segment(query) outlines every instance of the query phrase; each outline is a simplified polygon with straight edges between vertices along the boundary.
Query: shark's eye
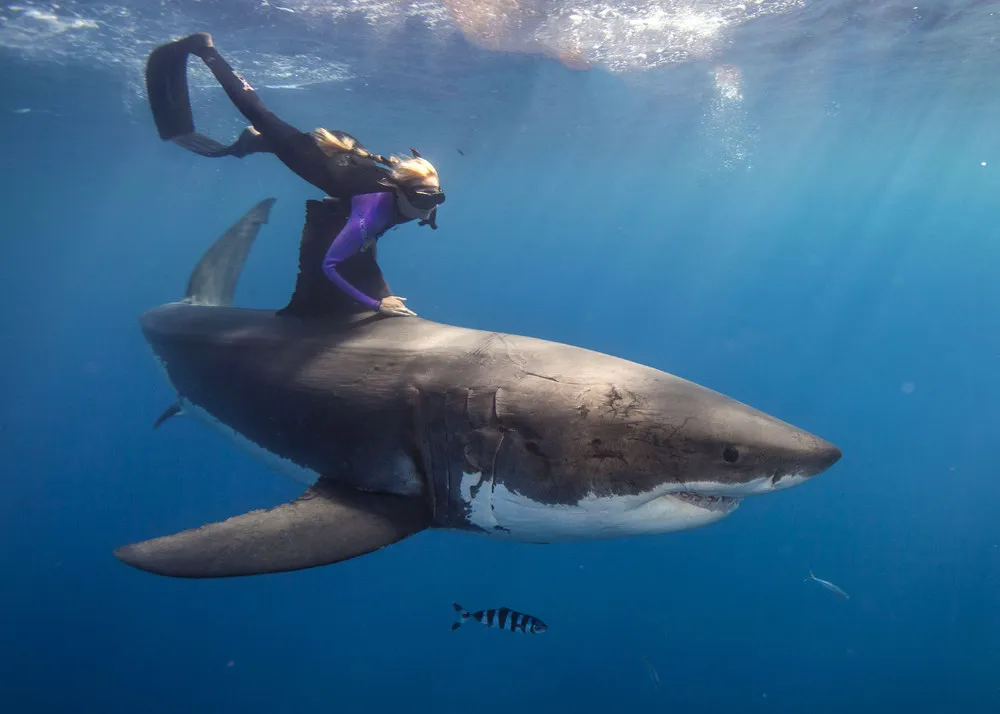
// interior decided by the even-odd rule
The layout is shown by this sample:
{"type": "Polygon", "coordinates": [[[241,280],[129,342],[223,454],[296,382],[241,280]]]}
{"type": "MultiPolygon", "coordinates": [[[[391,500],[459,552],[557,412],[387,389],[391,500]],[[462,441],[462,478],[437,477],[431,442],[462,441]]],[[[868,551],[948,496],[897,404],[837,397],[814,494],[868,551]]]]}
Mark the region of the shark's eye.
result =
{"type": "Polygon", "coordinates": [[[739,451],[735,447],[731,446],[725,446],[723,453],[723,457],[726,462],[730,463],[734,463],[738,461],[740,456],[739,451]]]}

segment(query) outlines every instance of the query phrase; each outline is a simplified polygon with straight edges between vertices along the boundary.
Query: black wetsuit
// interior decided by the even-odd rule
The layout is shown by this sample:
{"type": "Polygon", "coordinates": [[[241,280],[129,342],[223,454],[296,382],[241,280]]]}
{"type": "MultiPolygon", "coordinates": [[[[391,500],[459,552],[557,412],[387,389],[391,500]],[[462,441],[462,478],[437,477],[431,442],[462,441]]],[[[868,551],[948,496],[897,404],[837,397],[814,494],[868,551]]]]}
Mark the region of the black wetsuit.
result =
{"type": "MultiPolygon", "coordinates": [[[[296,174],[331,197],[344,199],[359,195],[392,191],[392,185],[384,183],[391,173],[373,159],[365,157],[366,151],[357,143],[362,152],[342,151],[329,154],[321,148],[314,134],[302,132],[279,118],[266,107],[257,94],[217,51],[207,33],[197,33],[156,48],[147,60],[146,79],[148,97],[160,137],[201,155],[211,157],[233,156],[241,157],[254,153],[272,153],[296,174]],[[252,125],[253,129],[247,129],[233,145],[226,146],[195,132],[187,82],[186,65],[190,53],[200,57],[213,73],[235,106],[252,125]]],[[[355,140],[344,132],[330,131],[335,135],[355,140]]]]}

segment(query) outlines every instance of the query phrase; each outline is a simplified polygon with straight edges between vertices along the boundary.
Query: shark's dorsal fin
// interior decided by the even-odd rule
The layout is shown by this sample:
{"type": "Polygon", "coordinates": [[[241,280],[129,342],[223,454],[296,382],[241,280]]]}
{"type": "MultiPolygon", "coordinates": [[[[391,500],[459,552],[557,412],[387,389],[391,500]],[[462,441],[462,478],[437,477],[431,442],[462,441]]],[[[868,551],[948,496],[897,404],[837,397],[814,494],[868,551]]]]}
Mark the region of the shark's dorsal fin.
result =
{"type": "MultiPolygon", "coordinates": [[[[359,304],[336,287],[323,273],[322,264],[332,242],[345,225],[349,216],[347,203],[328,198],[321,201],[313,200],[306,201],[306,219],[299,252],[299,271],[295,290],[288,305],[277,314],[304,317],[341,318],[368,312],[367,308],[359,304]]],[[[360,251],[336,268],[344,279],[360,291],[376,300],[389,296],[390,291],[376,262],[374,247],[360,251]]]]}
{"type": "Polygon", "coordinates": [[[250,249],[259,232],[260,225],[268,222],[269,213],[276,199],[268,198],[260,202],[227,230],[205,253],[191,274],[184,301],[192,304],[216,306],[231,306],[236,285],[250,249]]]}

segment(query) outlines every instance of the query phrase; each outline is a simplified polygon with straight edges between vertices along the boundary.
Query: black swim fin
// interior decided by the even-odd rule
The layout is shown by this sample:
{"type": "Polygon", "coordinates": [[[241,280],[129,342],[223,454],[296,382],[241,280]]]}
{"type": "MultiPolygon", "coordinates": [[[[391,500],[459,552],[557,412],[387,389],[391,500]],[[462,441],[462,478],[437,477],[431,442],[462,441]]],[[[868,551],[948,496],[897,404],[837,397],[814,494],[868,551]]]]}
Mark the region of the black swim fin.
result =
{"type": "Polygon", "coordinates": [[[239,158],[256,153],[272,153],[272,150],[263,137],[254,127],[250,126],[245,129],[233,144],[226,146],[206,136],[196,133],[185,134],[173,137],[171,141],[178,146],[201,156],[212,158],[218,158],[228,156],[239,158]]]}
{"type": "Polygon", "coordinates": [[[160,138],[164,140],[172,140],[178,136],[194,134],[195,130],[187,80],[187,60],[190,55],[203,48],[211,46],[211,37],[206,33],[197,33],[159,46],[152,51],[147,61],[145,74],[147,95],[160,138]]]}
{"type": "Polygon", "coordinates": [[[116,557],[135,568],[160,575],[188,578],[218,578],[292,571],[335,563],[369,553],[399,541],[428,527],[432,521],[424,501],[394,495],[365,493],[331,484],[322,479],[298,499],[273,509],[254,511],[195,529],[118,548],[115,552],[116,557]]]}
{"type": "Polygon", "coordinates": [[[195,33],[186,37],[161,45],[152,51],[147,61],[145,75],[148,100],[160,138],[165,141],[171,141],[179,146],[199,155],[212,158],[227,156],[243,157],[253,153],[271,153],[261,136],[251,127],[244,131],[235,143],[227,146],[197,132],[194,123],[187,78],[187,62],[190,55],[198,55],[199,51],[213,46],[211,36],[207,33],[195,33]]]}

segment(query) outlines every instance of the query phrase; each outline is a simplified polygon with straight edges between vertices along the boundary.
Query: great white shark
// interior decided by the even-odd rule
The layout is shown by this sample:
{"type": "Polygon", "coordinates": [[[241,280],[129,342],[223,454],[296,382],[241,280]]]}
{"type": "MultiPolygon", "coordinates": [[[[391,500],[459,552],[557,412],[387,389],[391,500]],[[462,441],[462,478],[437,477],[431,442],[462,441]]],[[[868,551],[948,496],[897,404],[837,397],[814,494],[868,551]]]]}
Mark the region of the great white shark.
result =
{"type": "MultiPolygon", "coordinates": [[[[140,319],[142,331],[179,399],[156,424],[178,413],[202,419],[307,488],[301,497],[287,504],[116,549],[117,557],[136,568],[167,576],[207,578],[289,571],[339,562],[382,548],[428,528],[456,529],[508,540],[536,543],[658,534],[710,525],[731,514],[744,497],[771,493],[802,483],[832,466],[842,455],[837,447],[807,432],[704,387],[650,367],[586,349],[528,337],[456,327],[414,317],[384,317],[363,310],[330,284],[320,270],[326,245],[345,220],[346,212],[332,199],[308,202],[296,289],[288,306],[279,312],[231,307],[234,290],[246,256],[275,200],[261,201],[217,240],[194,270],[184,299],[147,311],[140,319]]],[[[343,265],[345,278],[377,299],[390,294],[371,251],[364,251],[343,265]]]]}

